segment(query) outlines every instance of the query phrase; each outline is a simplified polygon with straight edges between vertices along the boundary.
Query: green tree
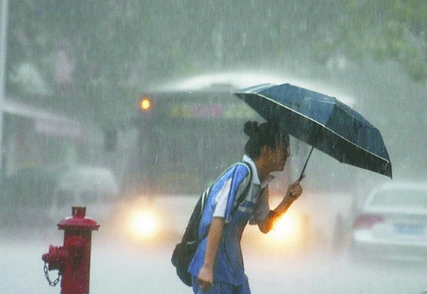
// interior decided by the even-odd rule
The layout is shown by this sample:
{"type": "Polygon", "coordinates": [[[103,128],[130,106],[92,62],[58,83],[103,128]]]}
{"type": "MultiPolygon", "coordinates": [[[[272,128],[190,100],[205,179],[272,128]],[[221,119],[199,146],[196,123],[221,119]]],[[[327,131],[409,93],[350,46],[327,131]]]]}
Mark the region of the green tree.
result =
{"type": "Polygon", "coordinates": [[[46,100],[55,104],[66,112],[72,112],[76,115],[81,115],[99,122],[129,113],[126,109],[135,100],[136,88],[143,87],[150,82],[150,76],[159,76],[166,72],[176,72],[189,63],[185,61],[184,46],[180,51],[167,42],[174,34],[176,39],[183,33],[177,34],[172,31],[166,31],[165,20],[170,20],[170,16],[176,14],[166,2],[154,5],[134,0],[120,1],[113,0],[98,2],[99,1],[18,0],[10,3],[10,14],[8,54],[8,91],[18,96],[25,96],[29,94],[22,91],[22,85],[13,80],[14,73],[20,65],[27,62],[33,64],[53,91],[46,100]],[[59,49],[65,53],[72,67],[71,80],[59,82],[56,73],[59,67],[57,56],[59,49]]]}
{"type": "MultiPolygon", "coordinates": [[[[199,71],[220,70],[248,67],[277,67],[290,63],[297,65],[299,60],[311,60],[316,44],[325,38],[334,22],[335,12],[334,0],[328,0],[318,4],[315,0],[261,1],[250,0],[233,2],[226,0],[184,0],[170,1],[110,0],[102,1],[16,0],[11,3],[10,10],[14,20],[10,27],[12,39],[9,45],[9,52],[15,52],[8,60],[13,68],[25,61],[33,62],[53,91],[50,100],[65,110],[101,123],[107,118],[121,120],[131,112],[127,111],[134,102],[139,92],[158,80],[164,80],[199,71]],[[71,78],[65,82],[58,81],[57,72],[58,66],[57,55],[62,49],[71,64],[71,78]]],[[[12,83],[8,87],[19,94],[20,88],[12,83]]]]}
{"type": "Polygon", "coordinates": [[[347,1],[341,1],[342,8],[340,18],[330,37],[323,43],[322,50],[319,50],[319,56],[325,59],[335,54],[347,56],[355,60],[359,60],[368,56],[372,57],[377,61],[393,60],[400,64],[413,80],[427,84],[427,2],[422,0],[377,0],[367,1],[355,0],[347,1]]]}

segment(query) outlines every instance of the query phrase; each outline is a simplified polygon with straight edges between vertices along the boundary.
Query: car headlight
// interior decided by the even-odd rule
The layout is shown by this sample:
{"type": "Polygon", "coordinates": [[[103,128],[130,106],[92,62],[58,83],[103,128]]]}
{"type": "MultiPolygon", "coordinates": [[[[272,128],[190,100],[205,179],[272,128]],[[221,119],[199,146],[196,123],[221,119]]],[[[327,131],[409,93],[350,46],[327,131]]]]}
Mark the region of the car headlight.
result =
{"type": "Polygon", "coordinates": [[[299,230],[299,225],[298,221],[295,216],[290,213],[285,214],[285,215],[278,219],[273,228],[272,235],[275,238],[283,239],[287,239],[291,238],[297,234],[298,234],[299,230]]]}
{"type": "Polygon", "coordinates": [[[151,213],[144,211],[142,211],[137,213],[134,217],[132,221],[132,228],[135,233],[136,234],[140,236],[148,236],[152,235],[155,231],[156,230],[157,222],[156,218],[153,213],[151,213]]]}
{"type": "Polygon", "coordinates": [[[282,246],[286,244],[294,243],[299,237],[301,230],[300,220],[294,213],[288,212],[286,214],[277,220],[271,232],[267,236],[269,240],[268,241],[275,245],[282,246]]]}
{"type": "Polygon", "coordinates": [[[257,237],[262,245],[270,249],[274,249],[279,252],[292,250],[293,252],[305,244],[302,244],[306,241],[307,229],[308,224],[304,222],[304,218],[301,214],[294,210],[286,212],[287,213],[277,220],[272,230],[267,234],[257,237]]]}
{"type": "Polygon", "coordinates": [[[142,211],[136,211],[133,215],[130,221],[130,229],[132,234],[135,238],[142,239],[148,239],[153,238],[156,234],[159,228],[159,220],[154,212],[141,210],[142,211]]]}

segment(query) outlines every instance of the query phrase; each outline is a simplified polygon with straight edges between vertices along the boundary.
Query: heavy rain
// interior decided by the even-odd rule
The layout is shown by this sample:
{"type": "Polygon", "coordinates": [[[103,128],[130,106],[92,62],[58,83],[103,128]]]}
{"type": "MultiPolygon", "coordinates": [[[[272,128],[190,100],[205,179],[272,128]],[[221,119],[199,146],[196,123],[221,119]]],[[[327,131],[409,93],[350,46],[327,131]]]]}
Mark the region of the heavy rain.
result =
{"type": "MultiPolygon", "coordinates": [[[[101,226],[91,232],[90,293],[192,293],[179,279],[171,262],[172,250],[180,240],[199,196],[229,165],[241,160],[247,138],[242,131],[245,121],[264,119],[232,93],[243,88],[267,83],[276,84],[289,83],[337,98],[361,114],[380,132],[390,158],[393,172],[392,178],[338,161],[315,148],[301,182],[304,192],[269,234],[262,235],[254,225],[246,227],[242,241],[245,269],[253,293],[423,293],[427,288],[427,180],[424,169],[427,164],[427,2],[419,0],[396,1],[334,0],[207,1],[184,0],[163,1],[111,0],[106,1],[0,0],[0,288],[2,293],[59,293],[65,274],[53,260],[43,260],[42,256],[64,245],[64,227],[57,224],[72,214],[72,207],[86,206],[86,216],[101,226]]],[[[270,186],[270,206],[275,208],[289,184],[297,179],[311,146],[291,136],[289,160],[270,186]]]]}

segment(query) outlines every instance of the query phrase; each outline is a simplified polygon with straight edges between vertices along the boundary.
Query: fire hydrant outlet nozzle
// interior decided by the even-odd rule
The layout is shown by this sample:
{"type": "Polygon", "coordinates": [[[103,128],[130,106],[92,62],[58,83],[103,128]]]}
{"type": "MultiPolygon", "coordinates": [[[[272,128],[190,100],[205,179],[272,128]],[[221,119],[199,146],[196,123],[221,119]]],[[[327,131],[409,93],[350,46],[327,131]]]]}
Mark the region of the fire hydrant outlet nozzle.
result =
{"type": "Polygon", "coordinates": [[[86,207],[72,207],[72,216],[65,218],[58,223],[58,228],[64,231],[64,245],[61,247],[50,245],[48,253],[42,255],[42,259],[45,263],[45,276],[51,286],[55,286],[58,282],[61,275],[61,294],[89,294],[89,288],[90,265],[91,243],[91,237],[92,231],[99,229],[100,225],[92,219],[86,216],[86,207]],[[58,278],[55,282],[51,282],[48,276],[47,270],[59,270],[58,278]]]}
{"type": "Polygon", "coordinates": [[[50,245],[49,248],[49,253],[45,254],[43,254],[42,259],[48,266],[49,270],[60,270],[61,268],[62,263],[66,261],[67,257],[67,251],[63,248],[65,247],[59,247],[50,245]]]}

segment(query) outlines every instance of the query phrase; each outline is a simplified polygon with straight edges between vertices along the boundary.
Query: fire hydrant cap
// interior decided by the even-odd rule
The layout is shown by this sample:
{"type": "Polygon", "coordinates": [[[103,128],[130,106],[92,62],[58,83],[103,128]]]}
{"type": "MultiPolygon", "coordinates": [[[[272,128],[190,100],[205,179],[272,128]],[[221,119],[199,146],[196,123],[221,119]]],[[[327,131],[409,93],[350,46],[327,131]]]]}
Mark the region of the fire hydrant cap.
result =
{"type": "Polygon", "coordinates": [[[96,221],[91,218],[85,216],[86,212],[86,207],[72,207],[72,215],[71,217],[67,217],[62,220],[58,223],[58,228],[63,230],[68,229],[77,228],[81,230],[97,230],[100,226],[96,221]]]}

